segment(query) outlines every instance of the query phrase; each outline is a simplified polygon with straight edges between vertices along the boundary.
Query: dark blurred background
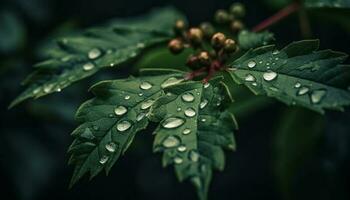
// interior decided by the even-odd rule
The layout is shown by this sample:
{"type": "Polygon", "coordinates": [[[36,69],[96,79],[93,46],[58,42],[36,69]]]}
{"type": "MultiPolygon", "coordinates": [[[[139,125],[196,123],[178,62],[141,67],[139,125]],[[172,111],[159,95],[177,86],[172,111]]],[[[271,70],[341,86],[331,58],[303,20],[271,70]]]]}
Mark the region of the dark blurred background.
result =
{"type": "MultiPolygon", "coordinates": [[[[66,151],[72,139],[69,135],[76,125],[74,121],[74,114],[78,106],[91,96],[86,89],[97,81],[105,78],[126,77],[129,70],[122,69],[112,73],[101,73],[94,77],[74,85],[59,94],[54,94],[36,101],[30,100],[11,110],[6,110],[9,103],[21,92],[20,82],[31,72],[33,64],[40,60],[40,48],[54,36],[102,23],[113,18],[136,16],[157,7],[171,5],[177,8],[187,15],[190,23],[195,25],[202,21],[209,21],[217,9],[228,7],[234,1],[226,0],[175,0],[171,1],[157,0],[95,0],[1,0],[0,5],[0,188],[0,199],[30,200],[59,199],[110,199],[127,200],[150,199],[159,200],[196,199],[194,190],[189,183],[178,183],[171,168],[162,169],[159,155],[152,154],[152,138],[150,129],[140,133],[127,153],[116,165],[108,177],[102,174],[89,183],[87,177],[72,189],[68,191],[68,185],[73,169],[67,165],[68,158],[66,151]]],[[[289,108],[277,102],[260,97],[252,99],[250,94],[245,91],[236,90],[237,105],[232,108],[236,115],[240,124],[240,130],[235,134],[239,148],[235,153],[227,152],[226,168],[223,172],[215,173],[209,195],[210,199],[226,200],[231,199],[245,200],[266,199],[272,200],[283,199],[316,199],[323,200],[338,199],[349,199],[350,157],[350,112],[329,112],[324,116],[298,108],[289,108]]],[[[313,36],[321,39],[321,47],[350,53],[350,27],[347,12],[342,13],[332,10],[309,12],[313,36]],[[333,13],[340,14],[335,18],[333,13]]],[[[246,25],[250,28],[274,13],[281,7],[272,0],[260,1],[246,0],[247,10],[246,25]]],[[[303,39],[300,33],[297,14],[270,28],[275,34],[279,45],[284,45],[291,41],[303,39]]]]}

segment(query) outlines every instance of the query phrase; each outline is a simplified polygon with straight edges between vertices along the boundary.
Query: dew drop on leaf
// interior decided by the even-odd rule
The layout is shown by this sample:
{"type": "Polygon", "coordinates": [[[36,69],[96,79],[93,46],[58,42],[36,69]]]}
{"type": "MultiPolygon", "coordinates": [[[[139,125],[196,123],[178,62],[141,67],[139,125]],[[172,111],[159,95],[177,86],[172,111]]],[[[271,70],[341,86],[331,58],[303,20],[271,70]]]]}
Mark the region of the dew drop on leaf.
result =
{"type": "Polygon", "coordinates": [[[94,59],[98,58],[101,54],[101,52],[98,48],[95,48],[91,49],[88,53],[88,58],[90,59],[94,59]]]}
{"type": "Polygon", "coordinates": [[[129,100],[130,98],[129,94],[128,96],[127,94],[124,98],[125,100],[129,100]]]}
{"type": "Polygon", "coordinates": [[[183,152],[187,150],[186,146],[182,145],[177,148],[177,149],[179,152],[183,152]]]}
{"type": "Polygon", "coordinates": [[[136,119],[137,121],[141,121],[146,115],[145,113],[141,113],[137,115],[136,119]]]}
{"type": "Polygon", "coordinates": [[[310,94],[311,102],[315,104],[320,103],[325,96],[326,96],[327,92],[326,90],[322,89],[318,90],[312,91],[311,96],[310,94]]]}
{"type": "Polygon", "coordinates": [[[119,116],[123,115],[127,112],[127,108],[123,106],[119,106],[115,108],[114,113],[119,116]]]}
{"type": "Polygon", "coordinates": [[[309,88],[304,86],[302,87],[298,90],[297,95],[299,95],[299,96],[307,94],[309,92],[309,88]]]}
{"type": "Polygon", "coordinates": [[[100,164],[104,164],[108,161],[109,157],[105,155],[101,157],[99,161],[100,164]]]}
{"type": "Polygon", "coordinates": [[[183,81],[183,79],[178,79],[174,77],[170,77],[161,84],[161,88],[165,88],[170,86],[175,85],[183,81]]]}
{"type": "Polygon", "coordinates": [[[249,68],[253,68],[258,64],[254,61],[251,61],[249,63],[248,61],[248,66],[249,68]]]}
{"type": "Polygon", "coordinates": [[[275,72],[270,70],[266,72],[263,74],[263,77],[265,81],[271,81],[277,78],[278,74],[275,72]]]}
{"type": "Polygon", "coordinates": [[[148,90],[152,88],[152,84],[148,82],[144,81],[146,82],[143,82],[140,84],[140,88],[143,90],[148,90]]]}
{"type": "Polygon", "coordinates": [[[106,150],[112,153],[115,152],[117,145],[113,142],[111,142],[105,145],[106,150]]]}
{"type": "Polygon", "coordinates": [[[199,154],[194,150],[191,150],[193,151],[190,151],[189,156],[190,160],[194,162],[198,162],[199,158],[199,154]]]}
{"type": "Polygon", "coordinates": [[[206,118],[202,118],[201,120],[202,122],[206,122],[206,118]]]}
{"type": "Polygon", "coordinates": [[[121,121],[123,122],[119,122],[117,125],[117,130],[121,132],[123,132],[127,130],[131,127],[131,123],[128,121],[121,121]]]}
{"type": "Polygon", "coordinates": [[[200,103],[200,109],[203,109],[207,106],[208,102],[208,101],[209,100],[205,99],[200,103]]]}
{"type": "Polygon", "coordinates": [[[256,80],[254,76],[250,74],[247,74],[245,78],[245,81],[250,82],[254,82],[256,80]]]}
{"type": "Polygon", "coordinates": [[[257,86],[257,83],[255,82],[252,83],[253,86],[257,86]]]}
{"type": "Polygon", "coordinates": [[[182,95],[182,100],[186,102],[190,102],[194,101],[194,96],[190,93],[186,93],[182,95]]]}
{"type": "Polygon", "coordinates": [[[148,100],[144,102],[141,104],[141,109],[144,110],[148,109],[149,108],[153,105],[154,101],[155,100],[148,100]]]}
{"type": "Polygon", "coordinates": [[[179,112],[183,109],[180,107],[178,107],[177,110],[179,112]]]}
{"type": "Polygon", "coordinates": [[[174,159],[174,163],[177,164],[182,164],[183,163],[183,159],[179,157],[175,157],[174,159]]]}
{"type": "Polygon", "coordinates": [[[301,87],[301,83],[297,82],[298,83],[295,83],[294,87],[296,88],[300,88],[301,87]]]}
{"type": "Polygon", "coordinates": [[[94,64],[92,63],[87,63],[83,65],[83,70],[85,71],[89,71],[93,69],[94,68],[94,64]]]}
{"type": "Polygon", "coordinates": [[[99,129],[100,128],[96,125],[95,124],[92,128],[94,129],[92,130],[98,131],[99,129]]]}
{"type": "Polygon", "coordinates": [[[187,128],[185,129],[184,129],[182,133],[183,135],[187,135],[191,133],[191,130],[187,128]]]}
{"type": "Polygon", "coordinates": [[[40,86],[39,88],[34,89],[33,91],[33,95],[34,95],[38,94],[41,90],[40,86]]]}
{"type": "Polygon", "coordinates": [[[278,55],[280,53],[278,52],[280,51],[276,50],[271,53],[274,55],[278,55]]]}
{"type": "Polygon", "coordinates": [[[144,95],[143,94],[142,92],[138,94],[140,97],[144,95]]]}
{"type": "Polygon", "coordinates": [[[49,85],[45,85],[43,89],[45,93],[47,93],[51,92],[52,88],[53,90],[54,85],[52,84],[47,84],[49,85]]]}
{"type": "Polygon", "coordinates": [[[171,117],[163,121],[162,126],[165,128],[169,129],[173,128],[176,128],[182,125],[185,121],[183,119],[175,117],[171,117]]]}
{"type": "Polygon", "coordinates": [[[162,145],[167,148],[171,148],[176,147],[180,144],[180,140],[177,137],[173,136],[169,136],[163,141],[162,145]]]}
{"type": "Polygon", "coordinates": [[[185,115],[185,116],[190,117],[194,117],[196,115],[196,111],[192,108],[188,108],[184,111],[185,115]]]}
{"type": "Polygon", "coordinates": [[[144,48],[145,46],[145,44],[141,42],[139,44],[138,42],[136,46],[138,47],[136,48],[144,48]]]}
{"type": "Polygon", "coordinates": [[[208,88],[210,85],[210,83],[205,83],[203,87],[206,88],[208,88]]]}

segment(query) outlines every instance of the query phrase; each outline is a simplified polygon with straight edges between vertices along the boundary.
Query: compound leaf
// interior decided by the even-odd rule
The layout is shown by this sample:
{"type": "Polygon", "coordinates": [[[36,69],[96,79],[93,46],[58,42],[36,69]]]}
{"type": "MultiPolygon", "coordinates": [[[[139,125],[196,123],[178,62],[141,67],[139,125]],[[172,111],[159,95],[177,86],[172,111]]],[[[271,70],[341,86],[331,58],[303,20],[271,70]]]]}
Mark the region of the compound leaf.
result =
{"type": "MultiPolygon", "coordinates": [[[[135,78],[131,77],[127,79],[121,80],[104,81],[93,86],[91,90],[96,97],[84,103],[78,110],[76,116],[77,121],[82,124],[77,129],[73,131],[72,136],[75,138],[69,150],[71,157],[69,163],[75,165],[74,173],[71,182],[71,186],[79,180],[85,173],[90,172],[91,178],[97,175],[101,170],[105,169],[107,174],[118,158],[127,150],[137,132],[147,127],[149,121],[147,117],[149,110],[156,99],[163,95],[163,88],[181,82],[184,74],[178,71],[168,71],[162,70],[163,75],[155,76],[143,76],[139,78],[135,78]]],[[[151,70],[148,70],[145,74],[151,70]]]]}
{"type": "Polygon", "coordinates": [[[154,152],[163,152],[163,166],[174,164],[177,177],[181,181],[188,179],[193,183],[197,190],[199,198],[203,200],[207,198],[207,194],[212,175],[212,169],[223,170],[225,162],[223,148],[235,150],[235,144],[233,134],[236,124],[232,114],[226,111],[227,105],[232,101],[225,87],[220,81],[220,79],[214,79],[208,84],[203,84],[199,82],[187,82],[172,86],[165,89],[167,95],[162,97],[157,100],[152,108],[152,119],[160,123],[155,131],[154,152]]]}
{"type": "Polygon", "coordinates": [[[232,78],[237,82],[245,85],[256,94],[274,97],[283,102],[289,105],[299,105],[323,113],[325,108],[329,109],[342,110],[343,106],[350,105],[350,93],[349,89],[350,83],[350,66],[341,64],[348,58],[346,54],[329,50],[319,50],[319,40],[306,40],[292,43],[286,47],[279,51],[273,46],[265,46],[249,51],[239,59],[230,64],[230,73],[232,78]]]}
{"type": "Polygon", "coordinates": [[[239,33],[238,38],[239,46],[244,50],[248,50],[252,48],[256,48],[262,46],[270,44],[271,42],[275,40],[274,35],[274,34],[268,31],[260,32],[259,33],[247,31],[248,30],[244,30],[239,33]]]}
{"type": "Polygon", "coordinates": [[[118,20],[105,26],[90,29],[80,34],[65,37],[57,41],[57,47],[48,50],[48,59],[40,63],[35,66],[36,70],[25,79],[23,83],[28,88],[14,100],[10,106],[11,107],[29,98],[38,98],[54,92],[58,92],[75,82],[90,76],[96,73],[101,69],[109,67],[117,67],[122,63],[134,58],[140,54],[145,48],[167,40],[172,36],[171,32],[173,24],[175,20],[183,16],[172,8],[167,8],[149,14],[143,17],[126,21],[118,20]]]}

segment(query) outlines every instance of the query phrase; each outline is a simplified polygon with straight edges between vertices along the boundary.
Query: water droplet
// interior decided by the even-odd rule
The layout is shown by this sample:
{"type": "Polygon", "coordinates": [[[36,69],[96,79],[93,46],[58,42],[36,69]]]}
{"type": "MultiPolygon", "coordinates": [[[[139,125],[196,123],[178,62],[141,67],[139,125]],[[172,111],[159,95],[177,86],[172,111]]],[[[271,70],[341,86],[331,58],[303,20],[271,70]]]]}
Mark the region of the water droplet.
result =
{"type": "Polygon", "coordinates": [[[269,87],[269,89],[275,92],[278,92],[280,90],[278,88],[271,86],[273,87],[269,87]]]}
{"type": "Polygon", "coordinates": [[[112,118],[114,117],[114,113],[113,115],[112,113],[108,115],[111,119],[112,118]]]}
{"type": "Polygon", "coordinates": [[[88,53],[88,58],[90,59],[94,59],[98,58],[101,54],[101,51],[99,49],[95,48],[91,49],[88,53]]]}
{"type": "Polygon", "coordinates": [[[145,46],[145,44],[140,42],[141,43],[137,43],[136,47],[137,45],[137,48],[144,48],[145,46]]]}
{"type": "Polygon", "coordinates": [[[59,87],[57,87],[56,90],[56,92],[61,92],[61,88],[59,87]]]}
{"type": "Polygon", "coordinates": [[[295,83],[294,87],[296,88],[300,88],[301,87],[301,83],[297,82],[298,83],[295,83]]]}
{"type": "Polygon", "coordinates": [[[123,115],[127,112],[127,108],[123,106],[117,106],[119,107],[115,108],[114,112],[115,114],[121,116],[119,115],[123,115]]]}
{"type": "Polygon", "coordinates": [[[43,89],[45,93],[47,93],[51,92],[52,88],[53,90],[54,85],[52,84],[47,84],[49,85],[45,85],[43,89]]]}
{"type": "Polygon", "coordinates": [[[38,94],[41,90],[40,86],[39,88],[34,89],[33,91],[33,95],[34,95],[38,94]]]}
{"type": "Polygon", "coordinates": [[[311,96],[310,95],[312,103],[316,104],[321,102],[324,97],[326,96],[327,92],[326,90],[322,89],[318,90],[312,91],[311,96]]]}
{"type": "Polygon", "coordinates": [[[280,52],[277,50],[275,50],[271,53],[274,55],[278,55],[280,52]]]}
{"type": "Polygon", "coordinates": [[[164,147],[169,148],[177,147],[180,143],[180,141],[177,137],[173,136],[169,136],[162,142],[164,143],[162,143],[164,147]]]}
{"type": "Polygon", "coordinates": [[[184,134],[182,135],[187,135],[191,133],[191,130],[187,128],[185,129],[184,129],[182,133],[184,134]]]}
{"type": "Polygon", "coordinates": [[[183,152],[187,150],[186,146],[182,145],[177,148],[177,149],[179,152],[183,152]]]}
{"type": "Polygon", "coordinates": [[[141,113],[137,115],[136,119],[137,121],[141,121],[146,115],[145,113],[141,113]]]}
{"type": "Polygon", "coordinates": [[[304,95],[308,93],[309,92],[309,88],[304,86],[302,87],[298,90],[297,95],[304,95]]]}
{"type": "Polygon", "coordinates": [[[175,164],[179,164],[183,163],[183,159],[179,157],[175,157],[174,160],[174,161],[175,164]]]}
{"type": "Polygon", "coordinates": [[[194,117],[196,115],[196,111],[192,108],[188,108],[184,111],[185,115],[185,116],[190,117],[194,117]]]}
{"type": "Polygon", "coordinates": [[[178,107],[177,110],[179,112],[183,109],[180,107],[178,107]]]}
{"type": "Polygon", "coordinates": [[[250,68],[254,68],[256,66],[256,62],[255,61],[252,61],[248,62],[248,67],[250,68]]]}
{"type": "Polygon", "coordinates": [[[194,162],[198,162],[200,156],[199,155],[196,151],[192,150],[191,152],[190,150],[189,156],[190,160],[194,162]]]}
{"type": "Polygon", "coordinates": [[[174,77],[170,77],[161,84],[161,87],[164,88],[174,85],[181,83],[184,79],[178,79],[174,77]]]}
{"type": "Polygon", "coordinates": [[[143,94],[142,92],[138,94],[140,97],[144,95],[143,94]]]}
{"type": "Polygon", "coordinates": [[[275,79],[277,79],[275,78],[279,75],[277,73],[270,70],[266,72],[263,74],[263,77],[266,82],[267,81],[271,81],[275,79]]]}
{"type": "Polygon", "coordinates": [[[144,90],[148,90],[152,88],[152,84],[149,84],[151,83],[144,81],[146,82],[143,82],[140,84],[140,88],[144,90]]]}
{"type": "Polygon", "coordinates": [[[127,94],[124,98],[125,100],[129,100],[130,98],[129,94],[128,96],[127,94]]]}
{"type": "Polygon", "coordinates": [[[93,69],[94,68],[94,64],[92,63],[87,63],[83,65],[83,70],[85,71],[89,71],[93,69]]]}
{"type": "Polygon", "coordinates": [[[206,118],[202,118],[201,120],[202,122],[206,122],[206,118]]]}
{"type": "Polygon", "coordinates": [[[92,128],[94,129],[92,130],[98,131],[99,129],[100,128],[96,125],[95,124],[92,128]]]}
{"type": "Polygon", "coordinates": [[[104,164],[108,161],[109,157],[105,155],[101,157],[99,161],[100,164],[104,164]]]}
{"type": "Polygon", "coordinates": [[[245,78],[245,81],[252,82],[254,82],[256,80],[254,76],[250,74],[247,74],[245,78]]]}
{"type": "Polygon", "coordinates": [[[154,101],[155,100],[148,100],[144,102],[141,104],[141,109],[144,110],[148,109],[149,108],[153,105],[154,101]]]}
{"type": "Polygon", "coordinates": [[[206,88],[208,88],[210,85],[210,83],[205,83],[203,87],[206,88]]]}
{"type": "Polygon", "coordinates": [[[205,99],[200,103],[200,109],[203,109],[207,106],[208,102],[208,101],[209,100],[205,99]]]}
{"type": "Polygon", "coordinates": [[[107,144],[106,143],[105,147],[107,150],[108,151],[112,153],[115,152],[117,145],[113,142],[111,142],[107,144]]]}
{"type": "Polygon", "coordinates": [[[187,102],[191,102],[194,101],[194,96],[190,93],[186,93],[182,95],[182,97],[183,101],[187,102]]]}
{"type": "Polygon", "coordinates": [[[252,83],[253,86],[257,86],[257,83],[255,82],[252,83]]]}
{"type": "Polygon", "coordinates": [[[117,125],[117,130],[121,132],[128,130],[131,126],[131,123],[128,121],[121,121],[123,122],[119,122],[117,125]]]}
{"type": "Polygon", "coordinates": [[[174,117],[171,117],[163,121],[162,125],[163,127],[168,129],[175,128],[176,128],[182,125],[185,121],[183,119],[174,117]]]}

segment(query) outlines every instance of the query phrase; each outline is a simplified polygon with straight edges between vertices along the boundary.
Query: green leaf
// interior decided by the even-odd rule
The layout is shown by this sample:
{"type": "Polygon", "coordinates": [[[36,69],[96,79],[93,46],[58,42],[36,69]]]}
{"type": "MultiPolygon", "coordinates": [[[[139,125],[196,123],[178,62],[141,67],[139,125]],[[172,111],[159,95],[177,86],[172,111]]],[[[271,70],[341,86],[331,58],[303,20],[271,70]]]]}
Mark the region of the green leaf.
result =
{"type": "Polygon", "coordinates": [[[305,4],[306,7],[311,8],[326,8],[324,7],[331,8],[350,8],[350,1],[348,0],[305,0],[304,4],[305,4]]]}
{"type": "Polygon", "coordinates": [[[345,106],[350,104],[350,93],[349,89],[350,83],[350,67],[347,65],[341,65],[347,58],[346,54],[329,50],[324,50],[318,51],[319,45],[319,40],[307,40],[292,43],[286,47],[279,51],[273,46],[266,46],[251,50],[237,60],[230,64],[230,73],[232,77],[237,83],[246,85],[250,90],[259,95],[265,95],[276,98],[281,101],[289,105],[299,105],[323,113],[326,108],[330,109],[341,110],[345,106]]]}
{"type": "Polygon", "coordinates": [[[145,70],[143,74],[162,74],[157,76],[143,76],[139,78],[135,78],[131,77],[123,80],[103,81],[93,86],[91,90],[96,97],[84,103],[78,110],[76,116],[77,121],[82,124],[71,134],[75,139],[69,149],[71,156],[69,163],[75,165],[74,173],[71,182],[71,186],[79,180],[85,173],[90,172],[91,179],[98,174],[104,168],[107,174],[117,160],[127,149],[131,143],[137,132],[147,127],[149,121],[147,117],[150,108],[155,100],[164,94],[161,88],[183,81],[184,74],[179,71],[160,70],[155,72],[151,70],[145,70]]]}
{"type": "Polygon", "coordinates": [[[199,198],[203,200],[207,198],[207,194],[212,175],[212,169],[223,170],[225,162],[223,148],[235,150],[235,143],[233,135],[233,131],[237,126],[232,114],[226,111],[227,105],[232,102],[226,88],[220,81],[222,79],[214,79],[208,84],[203,85],[201,82],[188,82],[172,86],[165,89],[167,95],[162,97],[156,101],[152,109],[152,119],[160,123],[155,131],[154,152],[163,152],[163,166],[174,164],[177,177],[181,181],[189,178],[196,188],[199,198]]]}
{"type": "Polygon", "coordinates": [[[274,35],[274,34],[268,31],[266,31],[258,33],[252,32],[246,30],[239,32],[238,39],[240,48],[244,50],[248,50],[252,48],[256,48],[262,46],[270,44],[271,42],[275,40],[274,35]]]}
{"type": "Polygon", "coordinates": [[[136,19],[123,21],[118,20],[105,26],[90,29],[80,34],[63,38],[57,41],[57,47],[48,51],[48,59],[36,65],[36,70],[30,75],[26,79],[23,84],[27,85],[27,89],[14,100],[10,106],[11,107],[29,98],[37,98],[54,92],[58,92],[75,82],[90,76],[104,68],[117,67],[122,63],[132,59],[140,54],[145,48],[168,40],[171,36],[172,27],[175,20],[183,17],[176,10],[169,8],[165,8],[136,19]]]}

